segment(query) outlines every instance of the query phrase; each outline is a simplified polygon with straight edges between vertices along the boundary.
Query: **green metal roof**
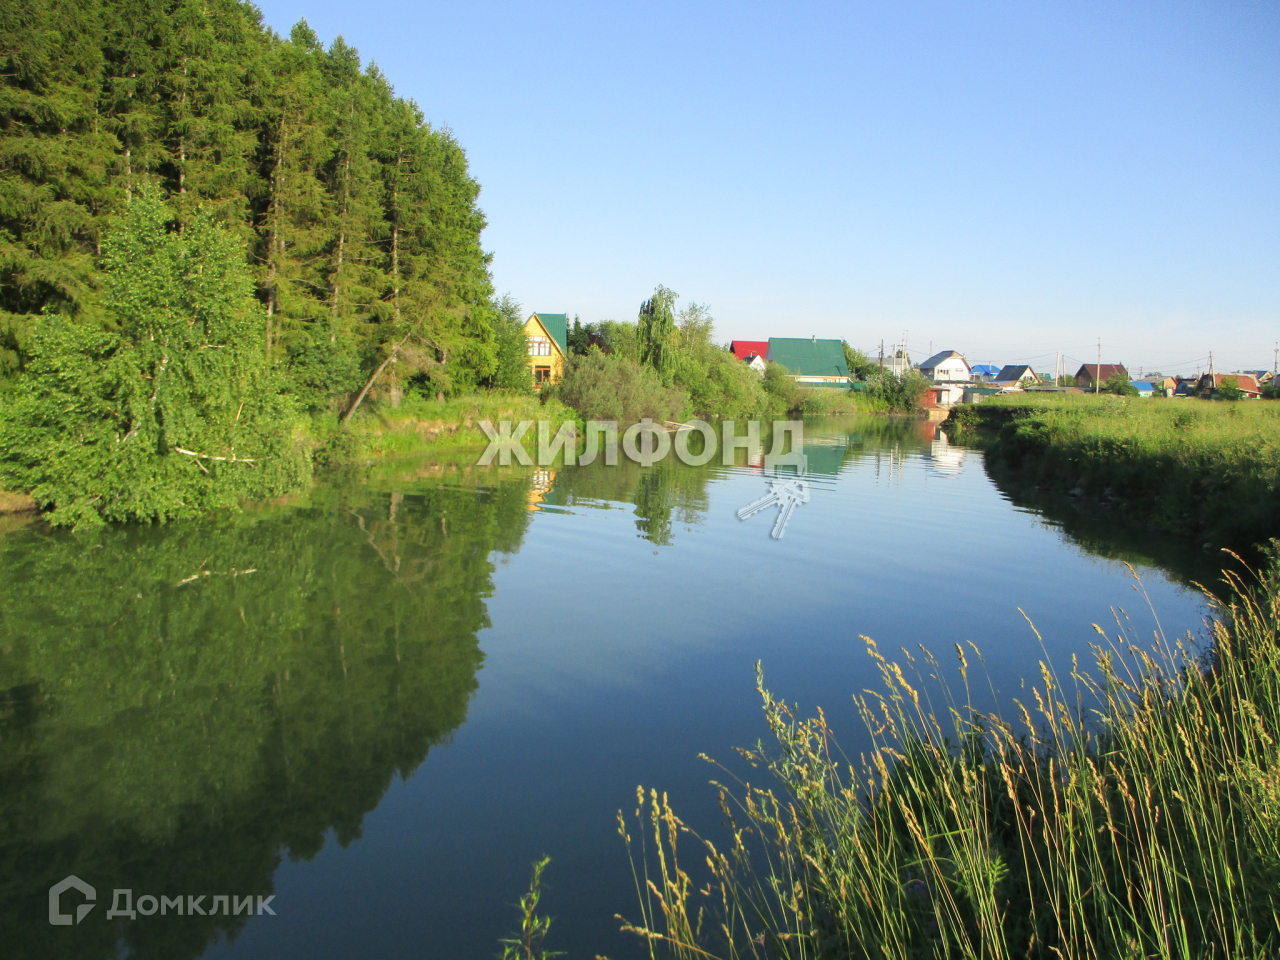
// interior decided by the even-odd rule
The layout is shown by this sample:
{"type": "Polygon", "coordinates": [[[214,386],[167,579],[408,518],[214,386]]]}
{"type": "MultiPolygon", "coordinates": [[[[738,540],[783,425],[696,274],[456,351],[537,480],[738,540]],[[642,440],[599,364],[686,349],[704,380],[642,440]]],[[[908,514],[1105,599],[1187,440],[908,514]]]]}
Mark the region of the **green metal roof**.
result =
{"type": "Polygon", "coordinates": [[[834,339],[790,338],[770,338],[766,360],[782,364],[792,375],[811,376],[833,376],[848,377],[849,373],[843,349],[842,341],[834,339]]]}
{"type": "Polygon", "coordinates": [[[552,338],[559,346],[562,354],[567,356],[568,352],[567,345],[567,315],[562,313],[557,314],[536,312],[534,314],[542,324],[552,338]]]}

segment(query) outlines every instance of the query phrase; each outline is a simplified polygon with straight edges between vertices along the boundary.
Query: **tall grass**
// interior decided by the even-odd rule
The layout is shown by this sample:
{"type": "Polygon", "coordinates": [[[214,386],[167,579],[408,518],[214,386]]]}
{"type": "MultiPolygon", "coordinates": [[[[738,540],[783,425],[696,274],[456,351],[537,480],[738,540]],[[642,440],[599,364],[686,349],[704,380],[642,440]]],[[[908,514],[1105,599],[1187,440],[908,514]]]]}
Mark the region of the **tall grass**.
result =
{"type": "Polygon", "coordinates": [[[884,686],[856,698],[872,745],[854,762],[842,755],[823,714],[803,719],[757,683],[775,745],[744,752],[748,762],[771,775],[766,786],[740,782],[720,786],[721,806],[729,827],[723,843],[695,834],[656,791],[638,791],[634,824],[619,814],[619,829],[631,854],[641,915],[625,928],[647,939],[651,955],[684,958],[1186,958],[1275,956],[1280,942],[1280,566],[1274,544],[1267,567],[1249,582],[1233,577],[1231,599],[1218,607],[1212,655],[1200,658],[1185,640],[1146,647],[1126,631],[1095,646],[1096,674],[1074,667],[1065,682],[1043,663],[1039,683],[1010,719],[972,706],[969,659],[978,651],[955,646],[965,695],[931,706],[915,671],[942,672],[930,655],[891,662],[867,639],[884,686]]]}
{"type": "Polygon", "coordinates": [[[1162,528],[1241,548],[1280,535],[1280,404],[1267,401],[1217,402],[1186,398],[1135,399],[1107,396],[1063,396],[1027,394],[989,399],[980,405],[955,409],[949,423],[961,430],[987,427],[989,462],[1011,468],[1022,481],[1108,499],[1147,516],[1162,528]]]}

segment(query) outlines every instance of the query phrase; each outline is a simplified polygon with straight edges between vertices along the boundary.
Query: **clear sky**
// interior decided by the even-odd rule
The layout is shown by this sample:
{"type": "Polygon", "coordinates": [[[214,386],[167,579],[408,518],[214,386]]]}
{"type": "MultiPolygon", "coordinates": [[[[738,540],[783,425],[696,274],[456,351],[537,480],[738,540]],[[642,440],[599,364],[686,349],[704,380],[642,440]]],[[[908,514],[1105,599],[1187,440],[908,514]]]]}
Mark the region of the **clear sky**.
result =
{"type": "Polygon", "coordinates": [[[870,352],[907,334],[913,360],[943,348],[959,349],[974,363],[1024,361],[1052,370],[1055,350],[1092,363],[1101,336],[1104,362],[1190,373],[1213,351],[1217,369],[1270,368],[1280,325],[1280,6],[1270,0],[950,2],[715,2],[434,0],[262,0],[264,20],[282,33],[304,16],[326,43],[341,33],[435,124],[453,128],[481,185],[496,286],[531,309],[579,314],[582,320],[634,319],[639,304],[659,282],[712,308],[719,338],[841,337],[870,352]]]}

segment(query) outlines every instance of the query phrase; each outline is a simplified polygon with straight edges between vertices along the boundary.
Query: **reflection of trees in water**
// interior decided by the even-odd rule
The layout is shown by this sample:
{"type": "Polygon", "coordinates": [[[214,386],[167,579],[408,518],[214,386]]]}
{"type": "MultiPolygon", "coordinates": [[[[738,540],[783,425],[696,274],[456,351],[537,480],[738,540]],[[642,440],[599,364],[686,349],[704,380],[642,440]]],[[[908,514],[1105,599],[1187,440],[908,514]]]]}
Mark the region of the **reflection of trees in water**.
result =
{"type": "Polygon", "coordinates": [[[136,957],[195,957],[220,933],[235,935],[244,917],[159,917],[106,921],[113,887],[160,895],[269,894],[280,854],[312,858],[331,828],[344,845],[359,836],[364,815],[378,803],[396,773],[407,775],[464,720],[481,658],[475,635],[487,622],[483,599],[491,589],[491,551],[517,549],[527,523],[523,478],[479,490],[442,485],[404,496],[320,490],[309,509],[278,509],[197,523],[110,530],[88,537],[26,529],[0,536],[0,853],[0,923],[8,957],[115,957],[121,940],[136,957]],[[53,929],[47,922],[46,889],[71,872],[97,887],[99,907],[79,926],[53,929]]]}
{"type": "Polygon", "coordinates": [[[675,523],[696,524],[709,507],[708,482],[716,474],[714,468],[692,468],[673,460],[666,460],[647,468],[621,458],[616,466],[595,465],[562,470],[557,473],[554,486],[545,497],[546,504],[563,506],[594,505],[603,502],[628,503],[635,505],[636,526],[640,536],[658,545],[670,545],[675,523]]]}
{"type": "Polygon", "coordinates": [[[1056,491],[1038,489],[1034,484],[1028,484],[998,461],[983,460],[987,474],[1000,492],[1013,504],[1040,516],[1088,554],[1135,565],[1159,567],[1177,582],[1187,585],[1197,583],[1216,590],[1224,566],[1236,564],[1226,554],[1204,551],[1199,543],[1176,537],[1154,528],[1140,518],[1127,516],[1119,504],[1076,499],[1056,491]]]}

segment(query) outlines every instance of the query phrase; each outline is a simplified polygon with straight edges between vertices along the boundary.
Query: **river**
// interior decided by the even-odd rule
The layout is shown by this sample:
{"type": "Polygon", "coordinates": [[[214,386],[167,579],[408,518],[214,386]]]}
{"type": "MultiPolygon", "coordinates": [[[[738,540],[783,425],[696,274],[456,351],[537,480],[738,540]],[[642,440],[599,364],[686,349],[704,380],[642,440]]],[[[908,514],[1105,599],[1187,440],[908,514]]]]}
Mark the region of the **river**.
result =
{"type": "Polygon", "coordinates": [[[1119,617],[1137,640],[1149,642],[1158,620],[1169,635],[1202,634],[1206,605],[1189,581],[1213,576],[1208,560],[1179,545],[1064,506],[1055,516],[1011,501],[985,473],[981,453],[954,446],[929,423],[866,418],[806,424],[811,500],[796,508],[781,540],[770,537],[774,509],[740,521],[734,512],[766,492],[759,468],[618,464],[540,471],[437,461],[350,469],[304,496],[206,520],[74,534],[11,518],[0,532],[0,930],[9,958],[490,958],[513,928],[532,860],[550,854],[543,908],[555,918],[548,944],[573,958],[642,956],[640,943],[619,933],[615,914],[635,916],[636,893],[614,816],[634,810],[636,785],[666,789],[684,819],[712,837],[722,828],[705,753],[734,767],[735,749],[766,735],[753,680],[760,660],[770,689],[808,711],[822,706],[851,754],[862,741],[850,694],[878,683],[861,634],[875,638],[884,653],[923,645],[946,657],[962,641],[983,651],[995,702],[1022,696],[1046,654],[1064,674],[1119,617]],[[95,907],[79,924],[49,925],[48,888],[71,874],[95,888],[95,907]],[[116,888],[132,897],[196,897],[205,914],[109,916],[116,888]],[[253,915],[207,915],[216,897],[254,897],[253,915]]]}

